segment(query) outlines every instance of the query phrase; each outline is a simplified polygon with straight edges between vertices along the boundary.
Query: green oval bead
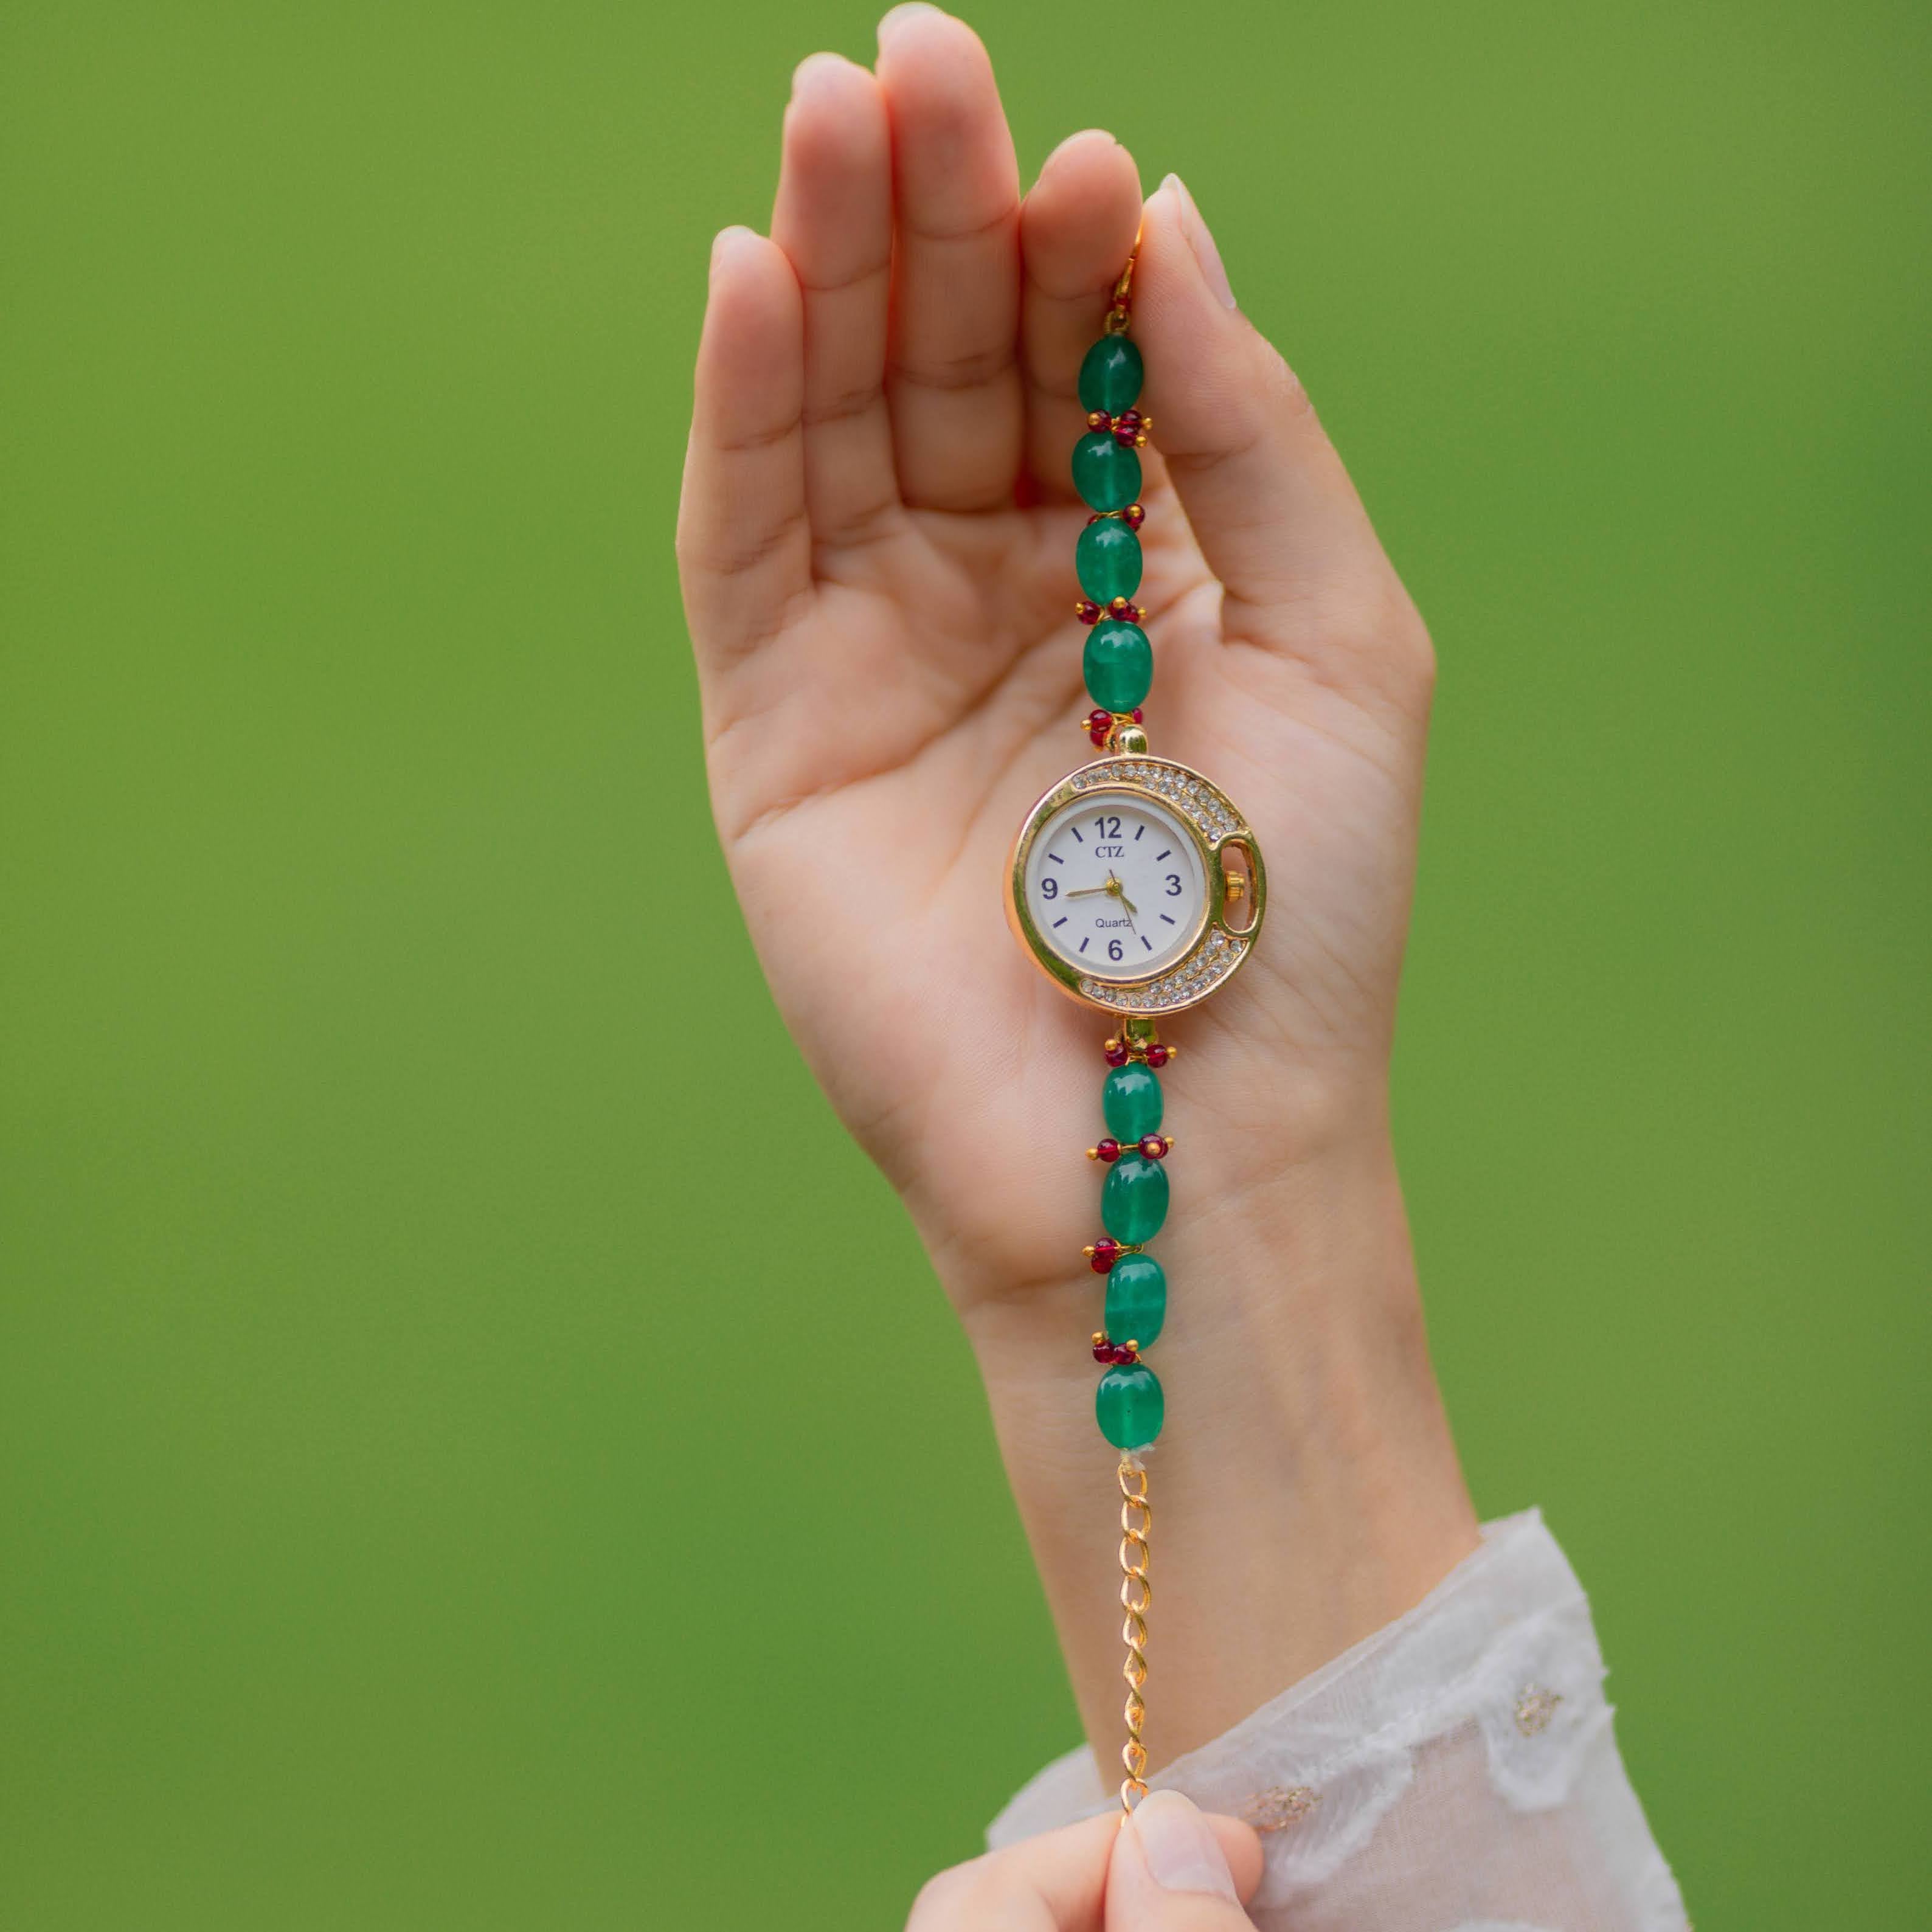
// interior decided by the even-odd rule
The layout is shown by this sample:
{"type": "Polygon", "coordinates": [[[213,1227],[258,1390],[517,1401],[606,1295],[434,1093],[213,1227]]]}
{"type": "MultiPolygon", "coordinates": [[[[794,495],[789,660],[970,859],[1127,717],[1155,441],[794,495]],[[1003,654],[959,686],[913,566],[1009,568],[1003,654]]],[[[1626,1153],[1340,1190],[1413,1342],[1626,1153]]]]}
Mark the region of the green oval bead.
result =
{"type": "Polygon", "coordinates": [[[1108,619],[1090,628],[1083,653],[1083,670],[1087,689],[1097,706],[1112,712],[1130,712],[1143,703],[1150,688],[1153,674],[1152,648],[1144,633],[1137,625],[1108,619]]]}
{"type": "Polygon", "coordinates": [[[1074,447],[1071,464],[1072,476],[1077,492],[1090,507],[1101,512],[1123,510],[1136,500],[1142,485],[1142,461],[1136,448],[1123,446],[1108,433],[1092,433],[1082,437],[1074,447]]]}
{"type": "Polygon", "coordinates": [[[1169,1184],[1162,1164],[1138,1154],[1125,1155],[1110,1168],[1102,1192],[1101,1217],[1106,1232],[1121,1243],[1137,1246],[1150,1239],[1162,1226],[1168,1207],[1169,1184]]]}
{"type": "Polygon", "coordinates": [[[1120,415],[1135,403],[1142,389],[1143,359],[1136,344],[1123,335],[1109,334],[1095,342],[1085,353],[1078,376],[1078,388],[1081,405],[1086,412],[1103,411],[1110,416],[1120,415]]]}
{"type": "Polygon", "coordinates": [[[1101,1433],[1112,1446],[1124,1450],[1144,1448],[1156,1439],[1164,1418],[1164,1397],[1157,1378],[1143,1364],[1111,1368],[1101,1378],[1096,1392],[1096,1418],[1101,1433]]]}
{"type": "Polygon", "coordinates": [[[1136,1142],[1159,1130],[1163,1116],[1163,1096],[1158,1076],[1143,1064],[1130,1063],[1111,1070],[1104,1081],[1102,1096],[1103,1114],[1110,1135],[1123,1143],[1136,1142]]]}
{"type": "Polygon", "coordinates": [[[1103,606],[1116,596],[1131,598],[1138,586],[1142,574],[1142,548],[1137,535],[1118,519],[1106,518],[1089,524],[1081,532],[1076,543],[1076,568],[1082,587],[1088,598],[1103,606]]]}
{"type": "Polygon", "coordinates": [[[1106,1335],[1118,1342],[1131,1341],[1144,1350],[1158,1339],[1164,1324],[1167,1291],[1163,1270],[1157,1261],[1146,1255],[1127,1255],[1118,1260],[1107,1274],[1104,1319],[1106,1335]]]}

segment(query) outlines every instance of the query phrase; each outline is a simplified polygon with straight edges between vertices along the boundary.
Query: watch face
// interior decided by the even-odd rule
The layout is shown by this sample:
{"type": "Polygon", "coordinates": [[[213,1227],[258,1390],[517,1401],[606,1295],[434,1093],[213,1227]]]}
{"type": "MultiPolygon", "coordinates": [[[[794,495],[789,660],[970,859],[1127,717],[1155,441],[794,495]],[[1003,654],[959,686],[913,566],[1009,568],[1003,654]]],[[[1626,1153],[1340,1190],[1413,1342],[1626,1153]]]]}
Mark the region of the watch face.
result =
{"type": "Polygon", "coordinates": [[[1179,1012],[1206,998],[1237,970],[1252,951],[1266,906],[1266,880],[1256,836],[1226,795],[1196,771],[1137,750],[1116,753],[1071,772],[1038,800],[1022,821],[1008,866],[1005,896],[1010,923],[1034,963],[1071,997],[1130,1019],[1179,1012]]]}
{"type": "Polygon", "coordinates": [[[1144,980],[1180,957],[1198,939],[1208,915],[1208,878],[1197,835],[1168,807],[1132,792],[1093,789],[1063,805],[1040,826],[1027,857],[1023,885],[1027,911],[1041,940],[1069,964],[1096,981],[1144,980]]]}

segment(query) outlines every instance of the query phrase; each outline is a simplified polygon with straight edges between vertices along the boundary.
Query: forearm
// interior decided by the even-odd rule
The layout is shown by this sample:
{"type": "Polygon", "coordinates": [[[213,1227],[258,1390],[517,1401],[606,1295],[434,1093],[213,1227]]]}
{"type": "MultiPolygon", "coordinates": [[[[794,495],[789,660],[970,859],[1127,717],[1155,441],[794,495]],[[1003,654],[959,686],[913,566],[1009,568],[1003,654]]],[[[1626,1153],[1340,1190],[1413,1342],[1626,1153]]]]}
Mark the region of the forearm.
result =
{"type": "MultiPolygon", "coordinates": [[[[1208,1119],[1186,1133],[1175,1162],[1176,1211],[1159,1245],[1172,1294],[1157,1354],[1168,1420],[1148,1468],[1154,1516],[1148,1744],[1155,1766],[1196,1747],[1412,1605],[1477,1544],[1477,1528],[1427,1358],[1406,1221],[1387,1136],[1372,1125],[1228,1197],[1226,1130],[1208,1119]]],[[[1005,1461],[1056,1623],[1089,1738],[1107,1763],[1120,1742],[1117,1508],[1111,1456],[1093,1428],[1093,1370],[1080,1343],[1098,1321],[1099,1281],[1071,1270],[1064,1289],[1004,1298],[988,1284],[949,1279],[980,1364],[1005,1461]]]]}

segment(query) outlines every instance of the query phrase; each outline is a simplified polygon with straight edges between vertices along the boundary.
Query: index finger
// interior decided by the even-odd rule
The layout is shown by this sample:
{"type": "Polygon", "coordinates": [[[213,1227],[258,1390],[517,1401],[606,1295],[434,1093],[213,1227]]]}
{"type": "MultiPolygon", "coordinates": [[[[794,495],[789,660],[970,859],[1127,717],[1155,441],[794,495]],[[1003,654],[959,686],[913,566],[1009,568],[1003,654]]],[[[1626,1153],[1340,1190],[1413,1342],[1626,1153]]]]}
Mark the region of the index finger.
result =
{"type": "MultiPolygon", "coordinates": [[[[1114,1812],[1035,1837],[939,1874],[923,1888],[912,1909],[905,1932],[1103,1932],[1105,1897],[1110,1862],[1122,1821],[1114,1812]]],[[[1210,1815],[1207,1820],[1220,1840],[1244,1896],[1251,1891],[1260,1874],[1257,1842],[1251,1829],[1234,1820],[1210,1815]]]]}
{"type": "Polygon", "coordinates": [[[921,1890],[908,1922],[906,1932],[1102,1932],[1104,1892],[1118,1818],[1110,1816],[1088,1820],[1036,1837],[939,1874],[921,1890]]]}

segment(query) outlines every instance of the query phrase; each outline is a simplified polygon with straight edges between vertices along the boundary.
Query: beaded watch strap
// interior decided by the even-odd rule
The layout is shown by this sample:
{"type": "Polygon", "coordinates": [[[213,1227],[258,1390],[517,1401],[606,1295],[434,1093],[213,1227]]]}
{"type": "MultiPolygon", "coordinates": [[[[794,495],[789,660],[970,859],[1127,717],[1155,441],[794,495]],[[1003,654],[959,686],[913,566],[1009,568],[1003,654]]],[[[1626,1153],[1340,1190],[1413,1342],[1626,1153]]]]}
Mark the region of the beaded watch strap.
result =
{"type": "MultiPolygon", "coordinates": [[[[1151,1510],[1142,1455],[1160,1433],[1164,1409],[1161,1384],[1141,1354],[1158,1339],[1165,1320],[1167,1286],[1161,1264],[1143,1251],[1166,1218],[1170,1190],[1164,1162],[1174,1143],[1163,1131],[1164,1099],[1159,1072],[1176,1050],[1160,1041],[1151,1018],[1135,1016],[1102,1048],[1108,1069],[1100,1096],[1106,1133],[1088,1154],[1106,1167],[1100,1210],[1105,1233],[1084,1250],[1093,1270],[1106,1278],[1103,1327],[1092,1336],[1092,1354],[1105,1368],[1096,1393],[1096,1423],[1119,1456],[1125,1728],[1120,1798],[1124,1815],[1145,1795],[1144,1700],[1151,1510]]],[[[1083,595],[1076,613],[1090,628],[1083,655],[1084,681],[1096,706],[1083,722],[1092,743],[1114,753],[1144,752],[1143,704],[1151,686],[1153,662],[1142,609],[1132,601],[1142,580],[1141,458],[1152,422],[1136,409],[1143,380],[1142,356],[1128,334],[1133,262],[1131,258],[1115,286],[1104,333],[1084,356],[1077,386],[1088,426],[1072,454],[1072,482],[1093,513],[1076,542],[1076,567],[1083,595]]]]}

